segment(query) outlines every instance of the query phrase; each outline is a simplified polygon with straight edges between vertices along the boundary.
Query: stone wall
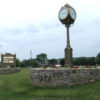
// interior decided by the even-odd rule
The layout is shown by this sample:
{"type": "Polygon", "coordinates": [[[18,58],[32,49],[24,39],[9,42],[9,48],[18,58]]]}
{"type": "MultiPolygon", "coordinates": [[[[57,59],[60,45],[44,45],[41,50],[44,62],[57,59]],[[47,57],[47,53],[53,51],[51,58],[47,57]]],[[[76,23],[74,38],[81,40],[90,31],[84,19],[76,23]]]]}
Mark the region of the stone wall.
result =
{"type": "Polygon", "coordinates": [[[62,70],[44,70],[44,69],[42,70],[38,68],[31,68],[30,71],[30,81],[33,85],[40,86],[56,87],[57,86],[68,86],[80,84],[86,84],[84,83],[94,82],[100,80],[100,69],[93,68],[91,69],[68,69],[64,70],[66,69],[62,70]]]}
{"type": "Polygon", "coordinates": [[[0,74],[4,74],[15,73],[20,71],[20,68],[0,68],[0,74]]]}

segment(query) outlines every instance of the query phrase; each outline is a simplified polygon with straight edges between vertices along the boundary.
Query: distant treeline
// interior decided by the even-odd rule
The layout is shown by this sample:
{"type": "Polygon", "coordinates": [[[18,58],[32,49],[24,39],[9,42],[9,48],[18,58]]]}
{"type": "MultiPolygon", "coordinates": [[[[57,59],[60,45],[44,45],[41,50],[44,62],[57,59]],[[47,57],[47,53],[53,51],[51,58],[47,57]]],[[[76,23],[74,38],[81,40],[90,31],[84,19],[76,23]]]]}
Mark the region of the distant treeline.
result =
{"type": "MultiPolygon", "coordinates": [[[[100,53],[97,53],[99,54],[95,57],[77,57],[73,58],[73,65],[93,65],[100,64],[100,53]]],[[[16,59],[16,66],[19,67],[19,66],[22,67],[31,67],[29,66],[34,67],[38,67],[37,63],[37,59],[30,59],[21,61],[18,59],[16,59]]],[[[49,65],[54,65],[59,63],[60,64],[63,66],[65,63],[64,58],[60,59],[49,59],[48,61],[49,65]]]]}
{"type": "MultiPolygon", "coordinates": [[[[76,57],[78,58],[73,58],[73,65],[96,65],[96,60],[95,62],[96,57],[76,57]]],[[[60,63],[62,65],[66,64],[65,63],[64,59],[62,59],[60,63]]]]}
{"type": "MultiPolygon", "coordinates": [[[[95,57],[77,57],[73,58],[73,65],[93,65],[100,64],[100,53],[97,53],[99,54],[95,57]]],[[[62,65],[66,64],[65,63],[64,59],[62,59],[60,64],[62,65]]]]}
{"type": "Polygon", "coordinates": [[[95,62],[96,57],[79,57],[77,58],[73,58],[73,65],[96,65],[96,60],[95,62]]]}

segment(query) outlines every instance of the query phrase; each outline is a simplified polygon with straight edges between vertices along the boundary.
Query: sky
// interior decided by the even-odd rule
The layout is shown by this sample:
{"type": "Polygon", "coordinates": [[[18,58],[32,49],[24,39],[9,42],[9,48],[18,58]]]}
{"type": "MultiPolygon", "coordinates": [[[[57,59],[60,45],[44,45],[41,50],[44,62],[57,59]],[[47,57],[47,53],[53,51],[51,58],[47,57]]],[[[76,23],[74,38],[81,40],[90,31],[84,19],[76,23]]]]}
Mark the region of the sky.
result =
{"type": "Polygon", "coordinates": [[[76,11],[77,15],[77,17],[74,24],[70,26],[70,40],[71,46],[73,49],[73,57],[80,57],[84,56],[88,57],[97,56],[97,55],[100,51],[100,0],[0,0],[0,53],[8,53],[6,52],[12,53],[16,53],[17,57],[21,60],[30,58],[30,50],[32,50],[32,58],[36,58],[36,55],[41,53],[45,53],[47,54],[49,59],[54,58],[64,58],[64,50],[66,46],[66,29],[64,25],[59,21],[58,16],[59,11],[63,5],[64,6],[67,3],[73,7],[76,11]]]}

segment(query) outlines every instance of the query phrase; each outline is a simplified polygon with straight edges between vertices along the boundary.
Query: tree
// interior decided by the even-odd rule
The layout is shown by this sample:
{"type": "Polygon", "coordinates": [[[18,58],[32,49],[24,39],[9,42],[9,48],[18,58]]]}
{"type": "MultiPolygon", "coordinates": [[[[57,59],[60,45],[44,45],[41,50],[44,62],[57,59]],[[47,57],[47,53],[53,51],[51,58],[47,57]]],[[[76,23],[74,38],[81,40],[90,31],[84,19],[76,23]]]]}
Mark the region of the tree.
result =
{"type": "Polygon", "coordinates": [[[79,57],[77,58],[73,58],[73,65],[95,65],[95,57],[79,57]]]}
{"type": "Polygon", "coordinates": [[[63,67],[65,64],[65,60],[63,59],[61,59],[60,63],[63,67]]]}
{"type": "Polygon", "coordinates": [[[96,64],[100,64],[100,53],[98,53],[95,60],[96,62],[96,64]]]}
{"type": "Polygon", "coordinates": [[[48,65],[47,54],[43,53],[42,53],[38,55],[37,56],[36,60],[37,58],[37,64],[41,66],[42,65],[48,65]]]}
{"type": "Polygon", "coordinates": [[[49,62],[49,64],[54,65],[58,64],[57,63],[57,60],[55,59],[50,59],[49,62]]]}
{"type": "Polygon", "coordinates": [[[47,59],[47,55],[43,53],[41,55],[40,53],[41,59],[43,64],[45,64],[45,59],[47,59]]]}
{"type": "Polygon", "coordinates": [[[27,66],[37,67],[36,64],[36,59],[29,59],[27,60],[23,60],[21,64],[21,67],[29,67],[27,66]]]}
{"type": "Polygon", "coordinates": [[[17,57],[16,59],[16,67],[20,67],[21,63],[19,59],[17,57]]]}

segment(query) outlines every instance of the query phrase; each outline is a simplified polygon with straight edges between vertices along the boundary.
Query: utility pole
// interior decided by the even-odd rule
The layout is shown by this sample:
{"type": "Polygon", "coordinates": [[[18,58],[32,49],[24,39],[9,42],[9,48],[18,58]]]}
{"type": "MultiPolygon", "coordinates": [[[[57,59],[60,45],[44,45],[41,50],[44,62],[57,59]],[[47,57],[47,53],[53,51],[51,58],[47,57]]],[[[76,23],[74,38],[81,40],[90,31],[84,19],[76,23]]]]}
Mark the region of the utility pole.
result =
{"type": "Polygon", "coordinates": [[[30,59],[32,59],[32,50],[30,48],[30,59]]]}

